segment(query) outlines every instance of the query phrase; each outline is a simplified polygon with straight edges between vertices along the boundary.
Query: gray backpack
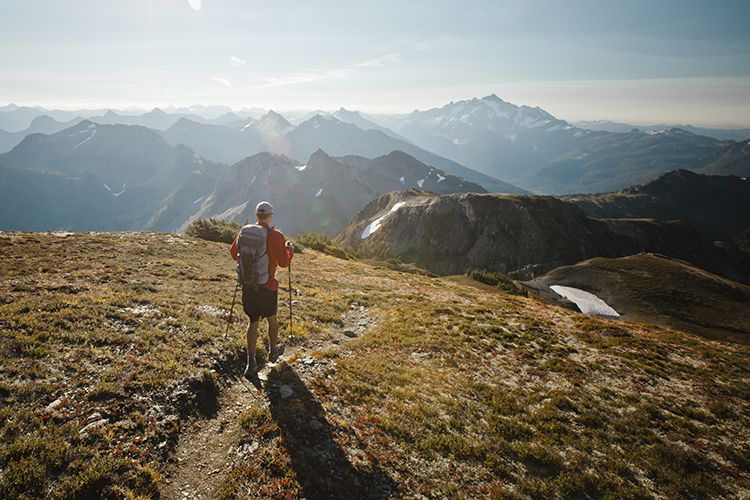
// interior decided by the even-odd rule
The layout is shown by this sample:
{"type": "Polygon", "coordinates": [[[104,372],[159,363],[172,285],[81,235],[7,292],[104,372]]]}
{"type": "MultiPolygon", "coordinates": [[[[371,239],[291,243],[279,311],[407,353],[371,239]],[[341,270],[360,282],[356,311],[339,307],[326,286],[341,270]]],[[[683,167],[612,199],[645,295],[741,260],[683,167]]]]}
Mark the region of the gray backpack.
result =
{"type": "Polygon", "coordinates": [[[256,289],[260,286],[265,285],[269,280],[269,261],[267,251],[267,236],[271,230],[259,225],[251,224],[243,227],[240,232],[238,239],[238,276],[240,283],[243,287],[249,287],[256,289]]]}

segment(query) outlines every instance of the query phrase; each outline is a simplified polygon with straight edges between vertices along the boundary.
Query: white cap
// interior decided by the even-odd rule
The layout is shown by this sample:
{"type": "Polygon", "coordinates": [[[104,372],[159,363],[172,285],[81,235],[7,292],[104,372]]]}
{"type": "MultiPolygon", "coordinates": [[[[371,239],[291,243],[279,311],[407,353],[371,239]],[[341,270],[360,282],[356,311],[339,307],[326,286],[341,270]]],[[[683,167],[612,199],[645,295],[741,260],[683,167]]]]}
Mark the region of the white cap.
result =
{"type": "Polygon", "coordinates": [[[273,208],[271,204],[267,202],[263,201],[256,206],[255,213],[257,214],[266,215],[273,214],[273,208]]]}

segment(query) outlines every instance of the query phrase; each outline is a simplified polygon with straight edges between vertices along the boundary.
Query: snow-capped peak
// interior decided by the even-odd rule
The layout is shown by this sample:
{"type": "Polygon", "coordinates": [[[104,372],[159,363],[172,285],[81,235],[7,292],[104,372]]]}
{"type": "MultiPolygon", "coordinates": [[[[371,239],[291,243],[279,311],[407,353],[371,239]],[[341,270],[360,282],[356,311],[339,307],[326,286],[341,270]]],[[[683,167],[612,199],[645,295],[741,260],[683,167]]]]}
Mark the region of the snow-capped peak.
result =
{"type": "Polygon", "coordinates": [[[549,113],[537,107],[519,106],[506,102],[493,94],[481,99],[475,99],[453,102],[443,107],[421,112],[416,110],[407,119],[408,127],[429,130],[429,135],[445,137],[455,144],[464,144],[470,141],[472,136],[481,131],[490,131],[502,137],[515,139],[530,131],[536,130],[550,132],[571,128],[566,122],[559,120],[549,113]]]}

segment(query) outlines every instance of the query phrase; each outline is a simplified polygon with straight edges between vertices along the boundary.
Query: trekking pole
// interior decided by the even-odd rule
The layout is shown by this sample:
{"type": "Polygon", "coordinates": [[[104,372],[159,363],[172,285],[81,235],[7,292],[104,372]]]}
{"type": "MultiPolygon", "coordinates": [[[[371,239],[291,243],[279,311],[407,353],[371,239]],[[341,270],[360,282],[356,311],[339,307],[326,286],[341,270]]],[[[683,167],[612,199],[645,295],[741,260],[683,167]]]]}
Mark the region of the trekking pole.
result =
{"type": "Polygon", "coordinates": [[[290,322],[289,333],[291,335],[293,330],[292,329],[293,314],[292,311],[292,291],[291,268],[291,263],[290,261],[288,268],[289,290],[289,312],[290,316],[289,321],[290,322]]]}
{"type": "Polygon", "coordinates": [[[232,321],[233,309],[234,304],[236,299],[237,291],[239,288],[239,282],[237,279],[233,297],[232,304],[230,310],[230,314],[228,318],[227,327],[225,334],[225,337],[228,336],[229,328],[232,321]]]}

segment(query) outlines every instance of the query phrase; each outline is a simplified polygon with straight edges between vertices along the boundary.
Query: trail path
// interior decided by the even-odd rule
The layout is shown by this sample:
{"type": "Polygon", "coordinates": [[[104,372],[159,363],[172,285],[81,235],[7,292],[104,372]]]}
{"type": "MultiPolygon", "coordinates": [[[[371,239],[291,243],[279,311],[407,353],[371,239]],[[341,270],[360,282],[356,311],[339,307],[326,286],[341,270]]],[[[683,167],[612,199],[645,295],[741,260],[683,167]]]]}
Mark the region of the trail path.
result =
{"type": "MultiPolygon", "coordinates": [[[[165,468],[161,493],[163,500],[205,500],[218,498],[220,489],[232,467],[247,450],[237,449],[241,431],[239,417],[242,411],[252,406],[268,404],[265,393],[258,392],[246,379],[235,379],[222,389],[219,396],[216,414],[205,418],[197,417],[188,423],[180,438],[178,446],[172,458],[165,468]]],[[[329,326],[331,333],[317,339],[307,339],[303,345],[287,345],[282,362],[297,353],[308,353],[339,348],[353,338],[360,336],[373,326],[373,321],[366,309],[359,307],[344,313],[341,323],[329,326]]],[[[267,364],[260,373],[261,378],[265,378],[271,368],[267,364]]]]}

